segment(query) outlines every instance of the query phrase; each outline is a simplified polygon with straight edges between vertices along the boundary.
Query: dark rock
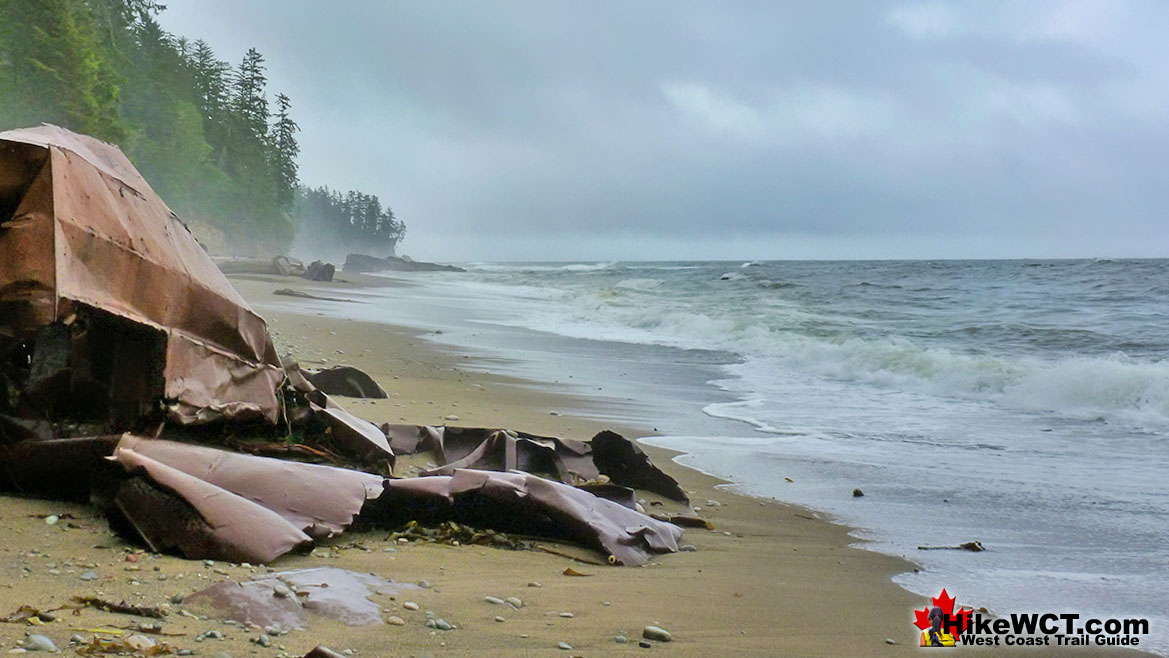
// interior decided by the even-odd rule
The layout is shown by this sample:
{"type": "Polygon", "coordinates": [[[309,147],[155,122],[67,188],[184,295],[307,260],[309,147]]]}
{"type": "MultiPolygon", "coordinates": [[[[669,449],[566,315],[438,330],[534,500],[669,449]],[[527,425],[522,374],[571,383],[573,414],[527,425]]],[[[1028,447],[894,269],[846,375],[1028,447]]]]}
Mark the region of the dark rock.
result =
{"type": "Polygon", "coordinates": [[[316,281],[331,282],[334,276],[336,267],[332,264],[323,262],[318,260],[312,262],[301,276],[306,279],[316,281]]]}
{"type": "Polygon", "coordinates": [[[356,368],[349,366],[338,366],[307,375],[308,380],[318,389],[329,395],[335,395],[359,398],[368,398],[383,399],[388,397],[386,391],[367,374],[356,368]]]}

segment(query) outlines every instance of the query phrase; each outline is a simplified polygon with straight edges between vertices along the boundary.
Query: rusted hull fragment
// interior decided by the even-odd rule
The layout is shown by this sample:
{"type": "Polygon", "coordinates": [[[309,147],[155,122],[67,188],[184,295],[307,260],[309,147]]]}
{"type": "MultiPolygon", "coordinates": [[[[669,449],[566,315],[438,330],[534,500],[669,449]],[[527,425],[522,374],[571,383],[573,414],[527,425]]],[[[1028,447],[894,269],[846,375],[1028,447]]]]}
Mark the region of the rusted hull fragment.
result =
{"type": "Polygon", "coordinates": [[[420,426],[388,424],[381,426],[395,453],[401,455],[429,452],[439,466],[424,473],[431,475],[449,474],[460,468],[503,471],[517,470],[544,475],[568,484],[581,484],[596,481],[602,474],[614,485],[657,493],[672,500],[688,503],[688,497],[675,480],[657,467],[633,441],[611,431],[600,432],[588,442],[540,436],[510,430],[443,426],[420,426]]]}
{"type": "Polygon", "coordinates": [[[598,550],[618,564],[642,564],[653,554],[676,551],[681,530],[589,492],[528,474],[456,469],[453,475],[391,480],[352,470],[238,454],[207,447],[124,436],[110,459],[123,467],[126,475],[112,499],[118,514],[155,550],[176,550],[188,557],[266,563],[285,553],[344,530],[360,516],[365,522],[393,527],[408,520],[450,521],[570,541],[598,550]]]}

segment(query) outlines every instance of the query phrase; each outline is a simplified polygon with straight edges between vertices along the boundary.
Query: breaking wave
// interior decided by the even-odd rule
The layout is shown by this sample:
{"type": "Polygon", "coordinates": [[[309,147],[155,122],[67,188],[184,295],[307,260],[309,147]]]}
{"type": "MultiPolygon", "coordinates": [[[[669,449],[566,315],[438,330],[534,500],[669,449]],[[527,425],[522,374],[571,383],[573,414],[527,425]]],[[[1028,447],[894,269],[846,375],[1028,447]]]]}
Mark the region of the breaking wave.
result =
{"type": "MultiPolygon", "coordinates": [[[[554,302],[520,313],[516,324],[569,337],[730,352],[762,372],[793,371],[836,380],[945,397],[985,400],[1007,408],[1046,412],[1077,419],[1116,419],[1163,427],[1169,424],[1169,360],[1131,358],[1122,353],[1079,354],[1040,349],[1049,346],[1072,347],[1102,337],[1082,330],[1056,327],[1026,329],[1009,324],[978,329],[948,323],[931,331],[932,342],[874,330],[881,326],[880,313],[842,313],[806,306],[773,295],[798,294],[801,283],[761,281],[749,288],[761,297],[730,298],[716,287],[722,282],[702,277],[711,291],[678,293],[675,281],[658,277],[614,278],[575,288],[558,289],[529,286],[514,290],[527,298],[554,302]],[[990,345],[1010,346],[1009,337],[1028,342],[1016,354],[970,349],[962,341],[972,337],[990,345]]],[[[593,266],[591,272],[612,266],[606,263],[593,266]]],[[[883,289],[897,290],[899,286],[883,285],[883,289]]]]}

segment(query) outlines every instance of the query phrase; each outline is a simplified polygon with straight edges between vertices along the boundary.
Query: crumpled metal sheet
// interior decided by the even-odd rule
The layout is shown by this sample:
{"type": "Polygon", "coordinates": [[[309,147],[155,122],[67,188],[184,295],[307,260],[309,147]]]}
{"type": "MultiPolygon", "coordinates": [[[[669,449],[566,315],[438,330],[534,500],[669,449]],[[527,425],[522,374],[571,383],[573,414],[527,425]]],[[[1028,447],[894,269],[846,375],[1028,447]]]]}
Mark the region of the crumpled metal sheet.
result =
{"type": "Polygon", "coordinates": [[[240,454],[206,447],[125,435],[110,458],[132,476],[121,484],[113,501],[121,513],[155,551],[173,547],[192,559],[206,558],[266,563],[283,554],[349,527],[367,501],[381,494],[381,477],[357,471],[240,454]]]}
{"type": "Polygon", "coordinates": [[[335,403],[321,391],[316,391],[308,395],[309,407],[317,419],[326,425],[334,443],[350,454],[359,458],[363,463],[370,464],[389,462],[391,470],[395,462],[395,455],[385,435],[372,423],[357,417],[335,403]]]}
{"type": "Polygon", "coordinates": [[[126,434],[119,443],[114,458],[118,460],[118,452],[129,451],[161,463],[253,502],[275,512],[314,539],[322,539],[341,532],[351,524],[360,512],[365,502],[379,497],[383,491],[382,478],[376,475],[343,468],[247,455],[208,447],[157,439],[145,439],[126,434]]]}
{"type": "Polygon", "coordinates": [[[392,524],[420,518],[430,521],[453,520],[481,527],[546,536],[576,542],[612,556],[615,564],[637,565],[646,562],[652,554],[676,551],[682,530],[580,489],[525,473],[456,470],[453,475],[391,480],[353,470],[246,455],[206,447],[124,435],[110,460],[122,466],[127,475],[112,498],[116,509],[154,550],[176,549],[192,560],[204,558],[266,563],[287,552],[344,530],[360,515],[369,522],[392,524]]]}
{"type": "Polygon", "coordinates": [[[448,475],[460,468],[503,471],[518,470],[547,476],[574,485],[595,481],[603,474],[615,485],[649,491],[688,504],[688,497],[675,480],[656,466],[634,442],[614,432],[602,431],[587,442],[534,435],[511,430],[444,426],[422,426],[387,424],[381,427],[395,453],[401,455],[430,451],[439,466],[423,473],[427,475],[448,475]]]}
{"type": "Polygon", "coordinates": [[[506,473],[459,469],[449,476],[434,476],[385,481],[386,491],[398,494],[391,498],[399,507],[414,499],[425,501],[431,505],[430,514],[434,513],[434,502],[445,499],[449,501],[448,519],[479,527],[490,527],[506,531],[554,537],[590,547],[607,555],[613,564],[634,566],[646,563],[654,554],[676,552],[683,530],[675,525],[655,520],[646,515],[578,488],[526,473],[506,473]]]}
{"type": "Polygon", "coordinates": [[[261,417],[275,423],[279,413],[277,390],[284,377],[263,320],[248,307],[177,217],[169,210],[116,147],[51,125],[0,133],[0,205],[16,205],[12,216],[0,225],[0,333],[27,339],[52,322],[66,322],[77,312],[89,307],[159,331],[166,337],[162,390],[142,385],[140,394],[169,400],[169,419],[185,425],[221,419],[261,417]]]}
{"type": "Polygon", "coordinates": [[[133,476],[122,483],[113,499],[114,505],[153,551],[177,550],[190,560],[208,558],[235,562],[267,563],[292,550],[310,545],[312,540],[305,532],[268,508],[129,449],[118,448],[113,458],[133,476]]]}
{"type": "Polygon", "coordinates": [[[389,462],[391,471],[396,461],[390,441],[385,432],[372,423],[355,416],[332,401],[324,391],[318,389],[295,360],[289,357],[282,361],[287,380],[292,389],[303,395],[308,404],[308,411],[315,420],[326,427],[334,443],[349,454],[356,457],[366,464],[389,462]]]}

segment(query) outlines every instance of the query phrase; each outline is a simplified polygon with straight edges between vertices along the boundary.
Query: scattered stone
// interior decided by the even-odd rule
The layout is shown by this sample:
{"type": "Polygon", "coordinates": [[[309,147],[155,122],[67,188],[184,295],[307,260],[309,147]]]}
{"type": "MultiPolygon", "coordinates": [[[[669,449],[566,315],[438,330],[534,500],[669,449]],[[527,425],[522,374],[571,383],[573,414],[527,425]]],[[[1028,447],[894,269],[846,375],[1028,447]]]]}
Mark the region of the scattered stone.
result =
{"type": "Polygon", "coordinates": [[[289,598],[292,594],[291,590],[286,586],[282,584],[278,583],[273,586],[273,593],[276,597],[283,598],[289,598]]]}
{"type": "Polygon", "coordinates": [[[891,645],[897,645],[898,643],[892,638],[885,638],[885,643],[891,645]]]}
{"type": "Polygon", "coordinates": [[[566,642],[560,641],[557,646],[559,650],[572,650],[572,646],[566,642]]]}
{"type": "Polygon", "coordinates": [[[385,621],[387,624],[397,626],[403,626],[406,624],[405,620],[400,617],[396,616],[389,616],[385,621]]]}
{"type": "Polygon", "coordinates": [[[543,586],[537,581],[531,581],[526,585],[529,587],[538,588],[543,586]]]}
{"type": "Polygon", "coordinates": [[[666,629],[651,625],[647,625],[643,630],[643,637],[648,640],[653,640],[663,642],[668,642],[672,640],[671,634],[666,629]]]}
{"type": "Polygon", "coordinates": [[[698,550],[696,546],[692,544],[684,544],[679,547],[679,552],[695,552],[698,550]]]}
{"type": "Polygon", "coordinates": [[[55,515],[48,515],[44,520],[47,525],[51,526],[56,524],[60,521],[59,516],[55,515]]]}
{"type": "Polygon", "coordinates": [[[86,637],[80,634],[74,634],[70,639],[70,644],[83,644],[87,643],[86,637]]]}
{"type": "Polygon", "coordinates": [[[198,635],[194,638],[196,642],[201,642],[207,639],[214,639],[223,640],[224,636],[219,630],[208,630],[198,635]]]}
{"type": "Polygon", "coordinates": [[[50,612],[40,612],[36,615],[38,619],[43,622],[48,623],[55,621],[57,619],[56,615],[50,612]]]}
{"type": "Polygon", "coordinates": [[[127,636],[123,641],[126,647],[132,650],[136,653],[145,654],[150,653],[152,649],[156,646],[154,641],[144,635],[138,634],[127,636]]]}
{"type": "Polygon", "coordinates": [[[435,627],[439,630],[448,631],[453,629],[453,626],[448,622],[443,619],[439,618],[434,623],[435,627]]]}
{"type": "Polygon", "coordinates": [[[268,648],[271,644],[271,638],[266,634],[261,634],[252,641],[262,647],[268,648]]]}
{"type": "Polygon", "coordinates": [[[429,628],[434,628],[436,627],[436,623],[434,619],[432,618],[427,618],[426,623],[425,621],[425,626],[429,628]]]}
{"type": "Polygon", "coordinates": [[[460,420],[459,416],[453,414],[449,414],[449,415],[444,416],[444,420],[452,421],[456,421],[460,420]]]}
{"type": "Polygon", "coordinates": [[[407,610],[414,611],[418,611],[420,608],[418,604],[414,602],[408,601],[403,603],[403,608],[407,610]]]}
{"type": "Polygon", "coordinates": [[[628,638],[624,635],[617,635],[615,638],[615,642],[618,644],[625,644],[628,642],[628,638]]]}
{"type": "Polygon", "coordinates": [[[82,581],[93,581],[98,579],[98,574],[94,571],[90,570],[82,573],[79,577],[82,581]]]}
{"type": "Polygon", "coordinates": [[[560,612],[559,615],[562,618],[573,618],[574,614],[571,612],[564,611],[566,612],[560,612]]]}
{"type": "Polygon", "coordinates": [[[418,586],[424,589],[430,588],[431,584],[426,580],[421,580],[417,582],[418,586]]]}
{"type": "Polygon", "coordinates": [[[864,495],[863,491],[859,488],[855,488],[852,493],[853,497],[863,497],[864,495]]]}
{"type": "Polygon", "coordinates": [[[502,623],[506,621],[506,619],[502,616],[497,616],[493,619],[497,622],[502,623]]]}
{"type": "Polygon", "coordinates": [[[181,593],[177,593],[170,598],[170,602],[177,605],[182,603],[184,599],[184,595],[181,593]]]}
{"type": "Polygon", "coordinates": [[[208,559],[207,559],[203,561],[203,563],[206,567],[214,567],[215,563],[214,560],[208,559]]]}
{"type": "Polygon", "coordinates": [[[522,608],[524,604],[522,600],[516,597],[509,597],[504,601],[516,609],[522,608]]]}
{"type": "Polygon", "coordinates": [[[492,604],[501,605],[505,603],[504,600],[494,596],[486,596],[485,601],[492,604]]]}
{"type": "Polygon", "coordinates": [[[44,635],[38,634],[31,634],[24,637],[21,643],[21,647],[28,651],[44,651],[54,653],[58,652],[58,649],[51,639],[44,635]]]}

